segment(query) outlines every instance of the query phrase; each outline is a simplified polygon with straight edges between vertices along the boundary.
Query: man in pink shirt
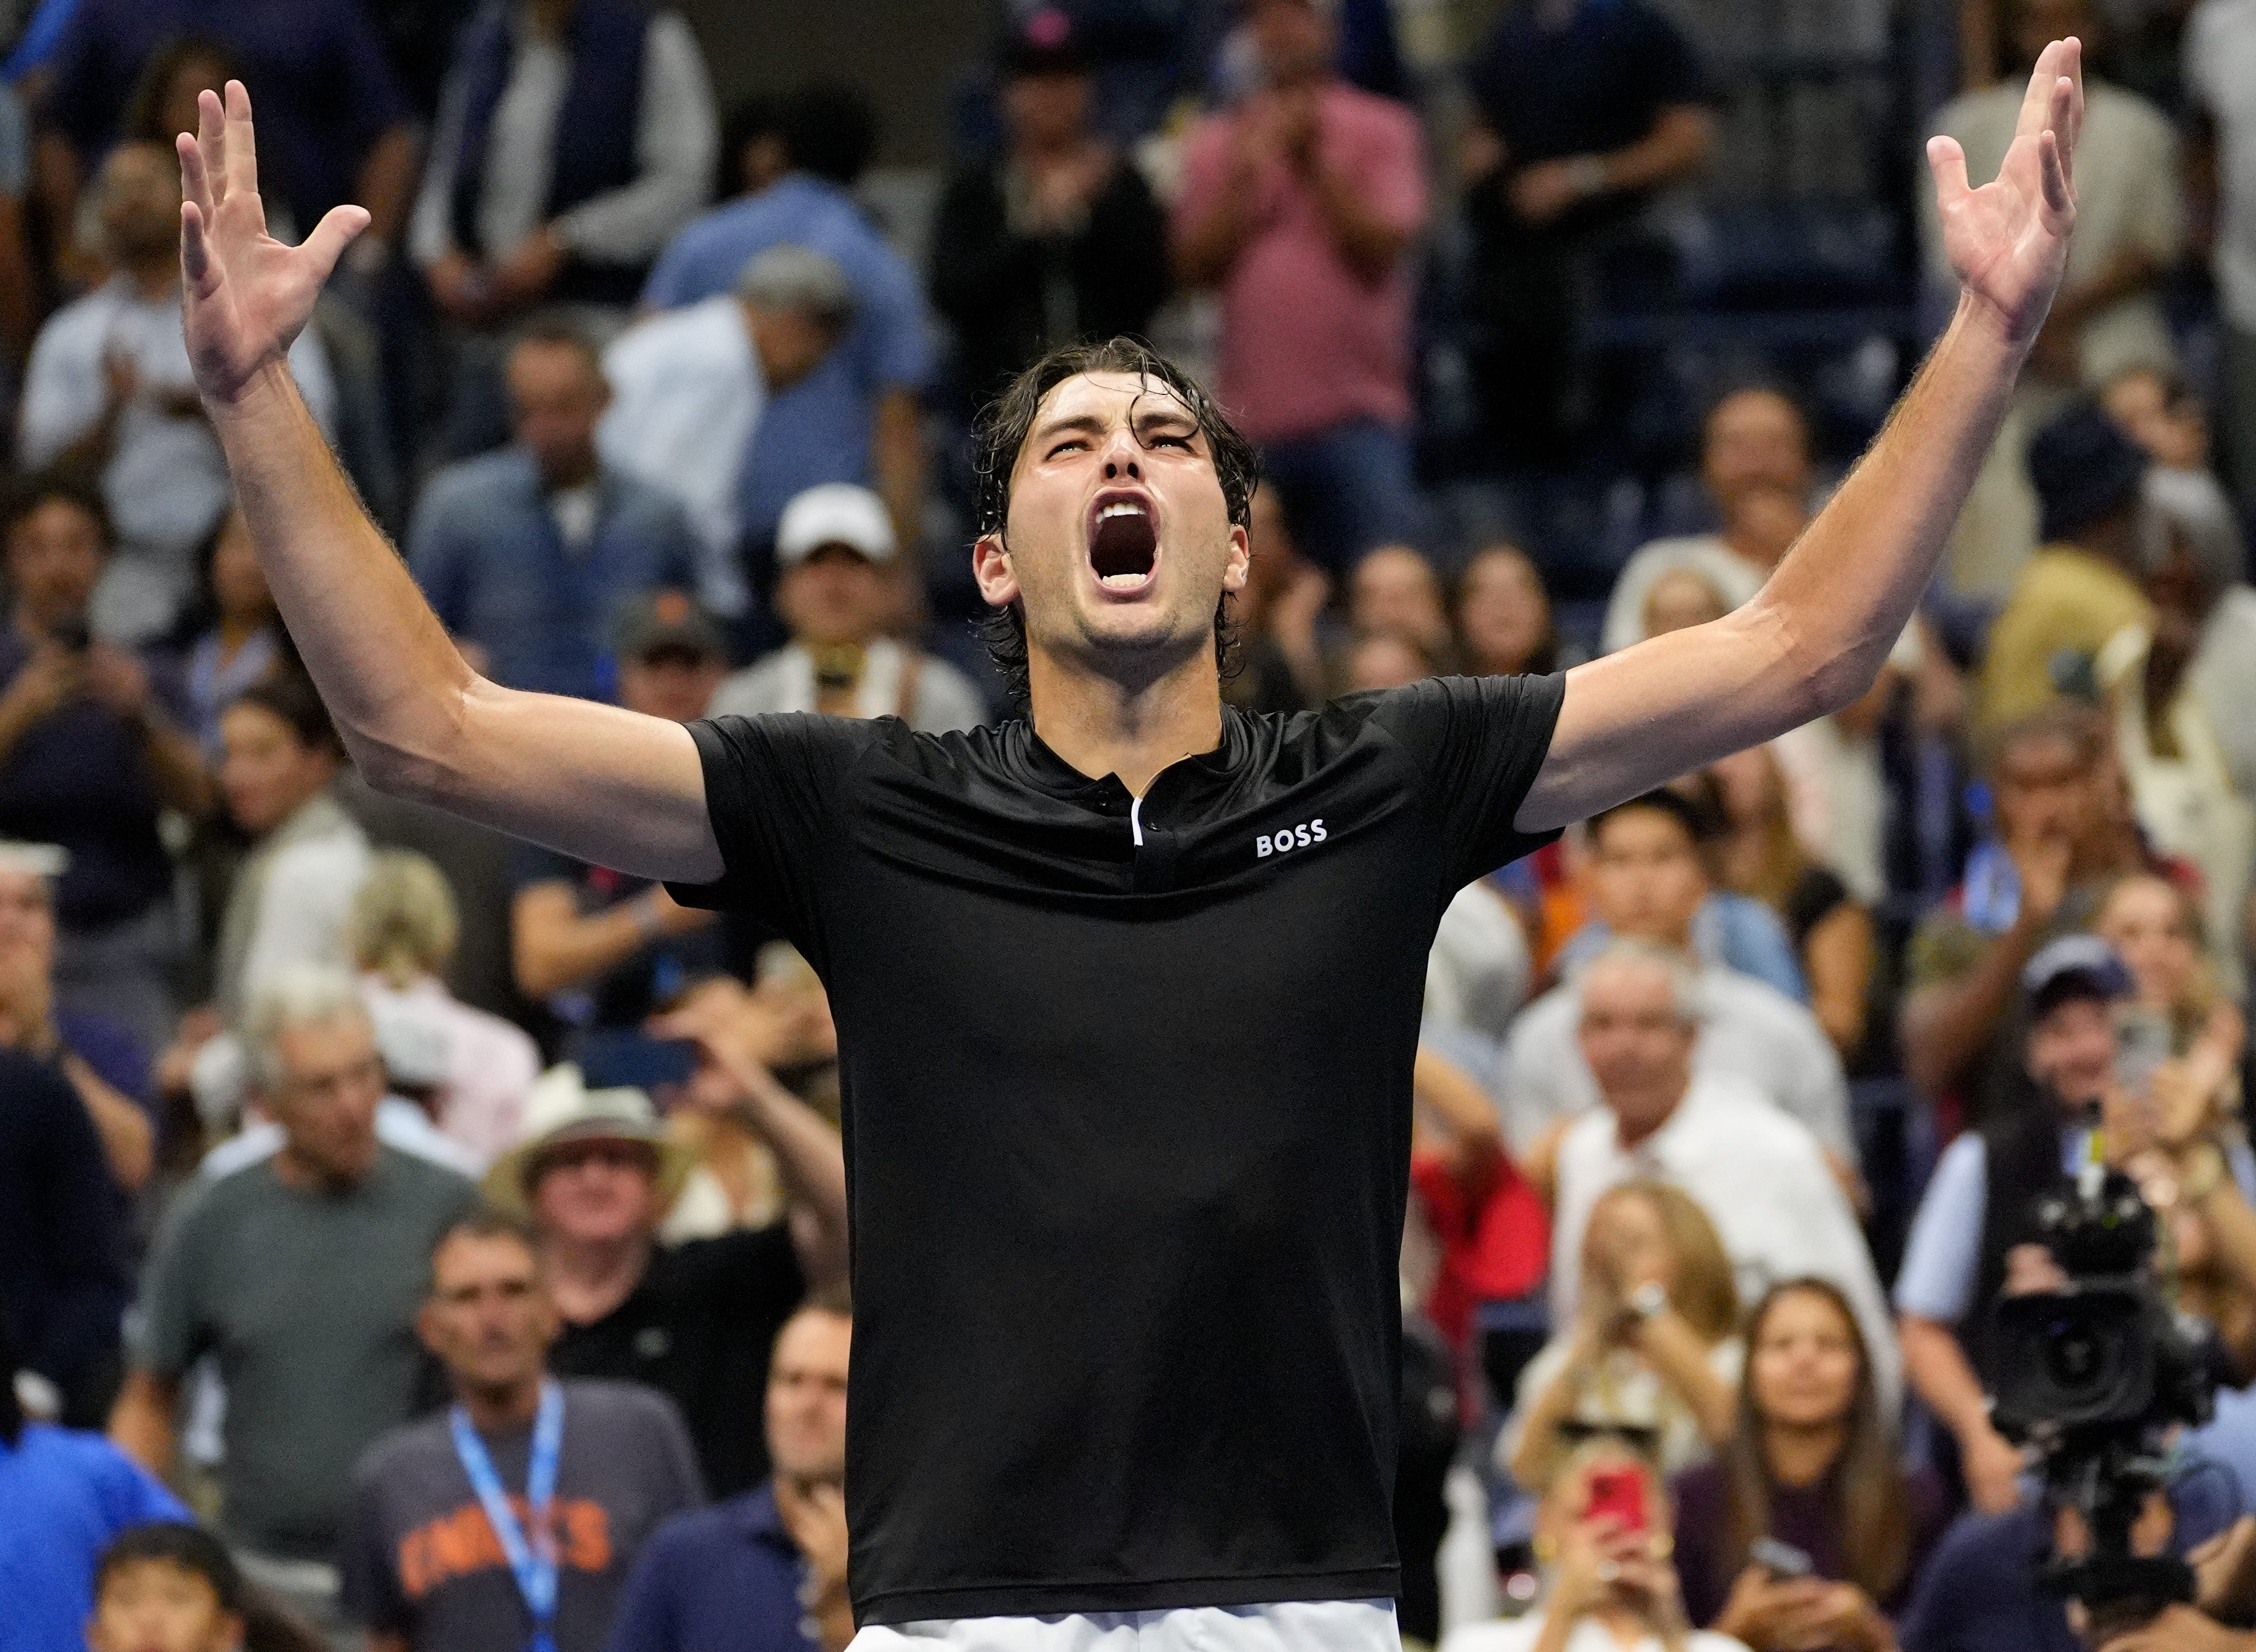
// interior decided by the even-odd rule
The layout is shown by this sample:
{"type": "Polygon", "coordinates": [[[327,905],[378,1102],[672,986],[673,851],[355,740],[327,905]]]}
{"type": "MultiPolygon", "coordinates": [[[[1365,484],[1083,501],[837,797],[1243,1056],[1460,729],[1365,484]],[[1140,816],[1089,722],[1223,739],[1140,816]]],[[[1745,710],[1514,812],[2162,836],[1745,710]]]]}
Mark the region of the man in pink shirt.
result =
{"type": "Polygon", "coordinates": [[[1207,119],[1192,135],[1172,239],[1179,274],[1187,284],[1221,291],[1220,399],[1257,446],[1307,547],[1338,572],[1374,545],[1408,535],[1416,512],[1409,454],[1411,282],[1407,251],[1424,225],[1428,204],[1419,127],[1407,109],[1349,86],[1336,74],[1335,0],[1252,0],[1248,12],[1265,84],[1232,112],[1207,119]]]}

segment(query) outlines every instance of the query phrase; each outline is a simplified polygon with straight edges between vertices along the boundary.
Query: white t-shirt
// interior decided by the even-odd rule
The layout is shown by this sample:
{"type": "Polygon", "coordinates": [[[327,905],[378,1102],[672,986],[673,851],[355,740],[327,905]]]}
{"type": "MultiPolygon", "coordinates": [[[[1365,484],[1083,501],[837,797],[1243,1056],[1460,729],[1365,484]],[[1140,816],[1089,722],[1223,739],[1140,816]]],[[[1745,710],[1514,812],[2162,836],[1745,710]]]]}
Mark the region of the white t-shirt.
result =
{"type": "Polygon", "coordinates": [[[1900,1361],[1890,1312],[1857,1218],[1808,1129],[1773,1105],[1744,1081],[1719,1074],[1696,1075],[1683,1098],[1662,1126],[1630,1150],[1619,1146],[1616,1116],[1603,1109],[1586,1115],[1567,1131],[1559,1147],[1551,1288],[1553,1324],[1570,1324],[1576,1305],[1584,1228],[1597,1198],[1611,1187],[1636,1180],[1660,1180],[1689,1194],[1713,1222],[1734,1273],[1743,1308],[1749,1308],[1773,1282],[1807,1275],[1826,1280],[1848,1299],[1872,1354],[1885,1415],[1893,1420],[1900,1390],[1900,1361]]]}
{"type": "Polygon", "coordinates": [[[2183,75],[2190,101],[2211,118],[2217,132],[2221,213],[2213,257],[2222,308],[2236,329],[2256,333],[2256,0],[2203,0],[2189,18],[2183,38],[2183,75]]]}
{"type": "MultiPolygon", "coordinates": [[[[1731,1077],[1808,1127],[1825,1147],[1853,1164],[1858,1158],[1850,1119],[1847,1082],[1837,1052],[1809,1011],[1766,983],[1722,965],[1708,964],[1700,971],[1700,1028],[1693,1055],[1694,1072],[1731,1077]]],[[[1540,997],[1515,1019],[1505,1044],[1499,1084],[1505,1129],[1514,1150],[1525,1152],[1555,1122],[1601,1110],[1602,1098],[1578,1042],[1579,993],[1571,982],[1540,997]]]]}
{"type": "MultiPolygon", "coordinates": [[[[793,643],[725,679],[708,708],[708,716],[811,712],[816,709],[817,693],[813,657],[804,646],[793,643]]],[[[905,720],[921,732],[941,733],[969,729],[985,721],[986,710],[977,690],[958,669],[934,655],[924,654],[919,660],[912,705],[905,720]]],[[[899,642],[881,637],[868,645],[856,692],[855,715],[864,718],[900,715],[901,683],[907,656],[899,642]]]]}

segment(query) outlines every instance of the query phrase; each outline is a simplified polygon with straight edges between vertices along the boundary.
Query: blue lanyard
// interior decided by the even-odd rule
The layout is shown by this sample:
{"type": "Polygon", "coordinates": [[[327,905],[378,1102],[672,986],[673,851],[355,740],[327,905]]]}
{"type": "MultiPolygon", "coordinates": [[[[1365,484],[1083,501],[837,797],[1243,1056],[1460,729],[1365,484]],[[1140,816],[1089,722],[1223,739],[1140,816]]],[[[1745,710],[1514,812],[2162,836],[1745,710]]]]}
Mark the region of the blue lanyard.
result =
{"type": "Polygon", "coordinates": [[[506,1557],[534,1625],[529,1652],[557,1652],[553,1633],[558,1595],[558,1566],[552,1515],[560,1455],[564,1407],[560,1387],[552,1379],[543,1384],[532,1444],[526,1488],[532,1540],[516,1518],[484,1444],[461,1404],[452,1408],[450,1425],[455,1452],[506,1557]]]}

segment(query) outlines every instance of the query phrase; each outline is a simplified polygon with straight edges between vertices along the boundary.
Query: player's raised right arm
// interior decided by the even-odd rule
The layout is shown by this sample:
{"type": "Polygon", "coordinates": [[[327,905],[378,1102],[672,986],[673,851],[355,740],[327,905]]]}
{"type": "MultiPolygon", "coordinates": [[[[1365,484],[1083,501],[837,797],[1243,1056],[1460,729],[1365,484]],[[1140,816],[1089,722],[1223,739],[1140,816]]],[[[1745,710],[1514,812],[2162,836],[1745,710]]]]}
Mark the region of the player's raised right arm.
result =
{"type": "Polygon", "coordinates": [[[640,875],[687,881],[713,880],[723,869],[706,808],[701,759],[680,725],[590,702],[504,689],[470,670],[341,471],[291,379],[285,356],[344,247],[369,222],[360,207],[334,208],[298,248],[267,236],[257,187],[250,100],[241,83],[229,81],[224,95],[201,94],[199,133],[178,139],[183,173],[182,255],[186,337],[204,403],[229,464],[236,495],[279,609],[357,765],[374,784],[604,865],[640,875]]]}

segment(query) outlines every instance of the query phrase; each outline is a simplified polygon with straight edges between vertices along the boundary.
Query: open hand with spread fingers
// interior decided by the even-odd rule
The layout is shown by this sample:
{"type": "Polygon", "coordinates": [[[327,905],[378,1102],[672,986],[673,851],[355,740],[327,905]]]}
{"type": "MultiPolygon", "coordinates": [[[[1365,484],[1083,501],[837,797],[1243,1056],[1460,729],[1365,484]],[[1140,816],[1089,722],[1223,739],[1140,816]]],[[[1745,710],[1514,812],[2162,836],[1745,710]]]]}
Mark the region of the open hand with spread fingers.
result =
{"type": "Polygon", "coordinates": [[[268,234],[257,181],[250,101],[241,81],[229,81],[223,96],[206,89],[199,97],[199,131],[175,139],[182,169],[181,244],[186,341],[198,386],[208,401],[223,406],[236,399],[265,367],[280,365],[291,343],[311,315],[319,291],[347,245],[369,225],[370,215],[358,205],[331,208],[300,246],[292,247],[268,234]]]}
{"type": "Polygon", "coordinates": [[[1930,138],[1926,151],[1936,187],[1945,252],[1968,297],[1992,313],[2006,339],[2025,347],[2034,340],[2062,280],[2076,211],[2072,160],[2084,108],[2081,69],[2081,43],[2073,37],[2050,43],[2038,57],[2020,113],[2016,132],[1996,179],[1978,189],[1970,187],[1963,150],[1952,137],[1930,138]]]}

